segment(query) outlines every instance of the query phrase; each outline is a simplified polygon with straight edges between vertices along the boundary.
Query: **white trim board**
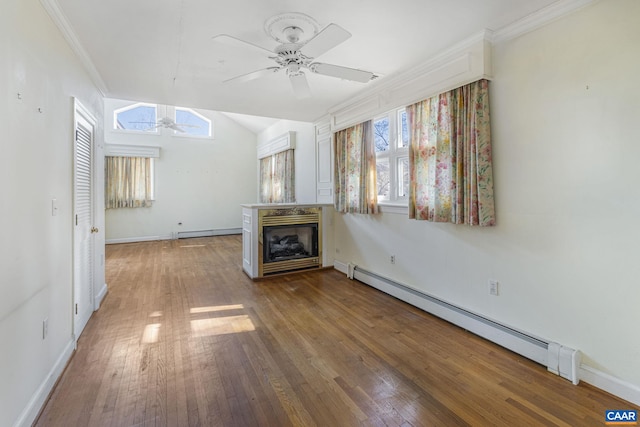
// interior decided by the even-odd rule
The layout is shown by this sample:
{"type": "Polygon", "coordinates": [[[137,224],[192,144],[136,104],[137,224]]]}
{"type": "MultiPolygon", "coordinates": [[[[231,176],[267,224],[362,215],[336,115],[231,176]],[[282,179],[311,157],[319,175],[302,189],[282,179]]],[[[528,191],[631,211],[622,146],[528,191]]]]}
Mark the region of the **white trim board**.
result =
{"type": "Polygon", "coordinates": [[[105,243],[108,244],[133,243],[138,242],[154,241],[163,240],[171,240],[173,236],[169,235],[164,235],[160,236],[142,236],[122,238],[110,239],[106,239],[105,243]]]}
{"type": "Polygon", "coordinates": [[[58,379],[62,374],[68,362],[73,354],[75,346],[75,339],[70,339],[53,366],[47,376],[30,399],[27,405],[14,423],[13,427],[28,427],[32,425],[38,416],[45,404],[49,395],[53,389],[58,379]]]}
{"type": "Polygon", "coordinates": [[[295,136],[296,132],[292,131],[289,131],[271,140],[264,142],[258,144],[257,149],[257,156],[258,160],[262,159],[287,150],[291,149],[295,149],[295,144],[296,140],[295,136]]]}
{"type": "Polygon", "coordinates": [[[94,300],[94,311],[99,309],[103,300],[107,293],[108,289],[108,287],[106,283],[104,283],[102,287],[95,293],[94,300]]]}
{"type": "Polygon", "coordinates": [[[140,236],[123,238],[107,239],[105,243],[110,244],[133,243],[140,242],[166,240],[173,240],[183,238],[208,237],[213,236],[231,235],[242,234],[242,228],[231,228],[227,229],[213,229],[207,230],[187,231],[173,232],[167,235],[147,236],[140,236]]]}
{"type": "Polygon", "coordinates": [[[130,145],[126,144],[105,144],[104,151],[104,156],[123,157],[133,157],[156,158],[160,158],[160,146],[154,146],[130,145]]]}
{"type": "Polygon", "coordinates": [[[579,370],[579,375],[581,380],[620,398],[640,406],[640,386],[635,385],[581,363],[579,370]]]}

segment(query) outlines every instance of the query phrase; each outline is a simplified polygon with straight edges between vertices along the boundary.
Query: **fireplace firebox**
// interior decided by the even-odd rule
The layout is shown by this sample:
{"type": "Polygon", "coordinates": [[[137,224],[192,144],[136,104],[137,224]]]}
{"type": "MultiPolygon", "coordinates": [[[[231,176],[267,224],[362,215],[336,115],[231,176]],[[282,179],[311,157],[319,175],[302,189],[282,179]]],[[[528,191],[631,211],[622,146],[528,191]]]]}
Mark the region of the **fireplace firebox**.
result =
{"type": "Polygon", "coordinates": [[[267,209],[259,211],[259,275],[262,276],[304,269],[321,267],[321,254],[322,250],[321,239],[321,208],[295,208],[284,209],[267,209]]]}

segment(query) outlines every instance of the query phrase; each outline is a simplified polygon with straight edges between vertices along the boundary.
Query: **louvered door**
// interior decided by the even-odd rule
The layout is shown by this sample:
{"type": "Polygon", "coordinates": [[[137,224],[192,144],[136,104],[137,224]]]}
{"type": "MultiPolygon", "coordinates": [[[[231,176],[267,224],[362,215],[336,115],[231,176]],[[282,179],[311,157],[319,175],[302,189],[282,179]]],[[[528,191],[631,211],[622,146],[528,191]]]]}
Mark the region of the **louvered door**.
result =
{"type": "Polygon", "coordinates": [[[74,304],[73,308],[74,322],[74,336],[77,341],[93,311],[93,265],[94,259],[93,252],[93,234],[98,231],[93,225],[94,216],[93,207],[93,184],[92,186],[94,125],[89,119],[76,109],[75,122],[74,179],[74,304]]]}

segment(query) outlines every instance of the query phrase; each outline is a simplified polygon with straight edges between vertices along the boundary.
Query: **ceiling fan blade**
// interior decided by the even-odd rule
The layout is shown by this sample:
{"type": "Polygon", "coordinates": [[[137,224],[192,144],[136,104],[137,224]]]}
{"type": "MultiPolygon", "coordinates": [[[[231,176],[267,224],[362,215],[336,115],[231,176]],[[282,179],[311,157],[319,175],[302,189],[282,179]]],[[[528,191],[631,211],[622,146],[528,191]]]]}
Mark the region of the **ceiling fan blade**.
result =
{"type": "Polygon", "coordinates": [[[311,93],[305,74],[301,72],[297,74],[290,74],[289,77],[296,98],[301,99],[311,98],[311,93]]]}
{"type": "Polygon", "coordinates": [[[246,74],[242,75],[223,81],[223,83],[236,82],[247,82],[278,71],[280,70],[280,67],[270,67],[268,68],[259,70],[246,74]]]}
{"type": "Polygon", "coordinates": [[[351,33],[350,33],[341,27],[335,24],[330,24],[322,30],[314,37],[307,42],[301,49],[306,56],[313,58],[318,57],[351,37],[351,33]]]}
{"type": "Polygon", "coordinates": [[[269,57],[274,56],[274,52],[272,51],[257,45],[234,37],[226,34],[221,34],[213,37],[212,38],[213,41],[229,46],[234,47],[247,49],[247,48],[260,53],[269,57]]]}
{"type": "Polygon", "coordinates": [[[166,126],[176,131],[183,133],[186,131],[182,129],[179,126],[175,125],[169,125],[171,126],[166,126]]]}
{"type": "Polygon", "coordinates": [[[308,68],[315,73],[357,82],[366,83],[376,77],[375,73],[351,68],[328,64],[320,63],[311,63],[308,68]]]}

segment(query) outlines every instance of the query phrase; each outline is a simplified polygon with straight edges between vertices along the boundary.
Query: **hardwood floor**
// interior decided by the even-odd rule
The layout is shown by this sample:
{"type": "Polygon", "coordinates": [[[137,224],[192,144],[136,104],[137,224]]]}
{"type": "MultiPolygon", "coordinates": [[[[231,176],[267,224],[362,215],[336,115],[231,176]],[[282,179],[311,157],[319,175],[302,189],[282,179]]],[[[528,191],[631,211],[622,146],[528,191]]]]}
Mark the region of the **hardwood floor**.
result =
{"type": "Polygon", "coordinates": [[[545,368],[332,270],[296,274],[253,283],[241,270],[241,236],[218,237],[115,245],[107,246],[107,281],[110,289],[99,311],[94,314],[79,341],[77,350],[35,425],[40,426],[444,426],[526,425],[601,426],[605,409],[635,409],[632,405],[585,384],[576,385],[546,372],[545,368]]]}

